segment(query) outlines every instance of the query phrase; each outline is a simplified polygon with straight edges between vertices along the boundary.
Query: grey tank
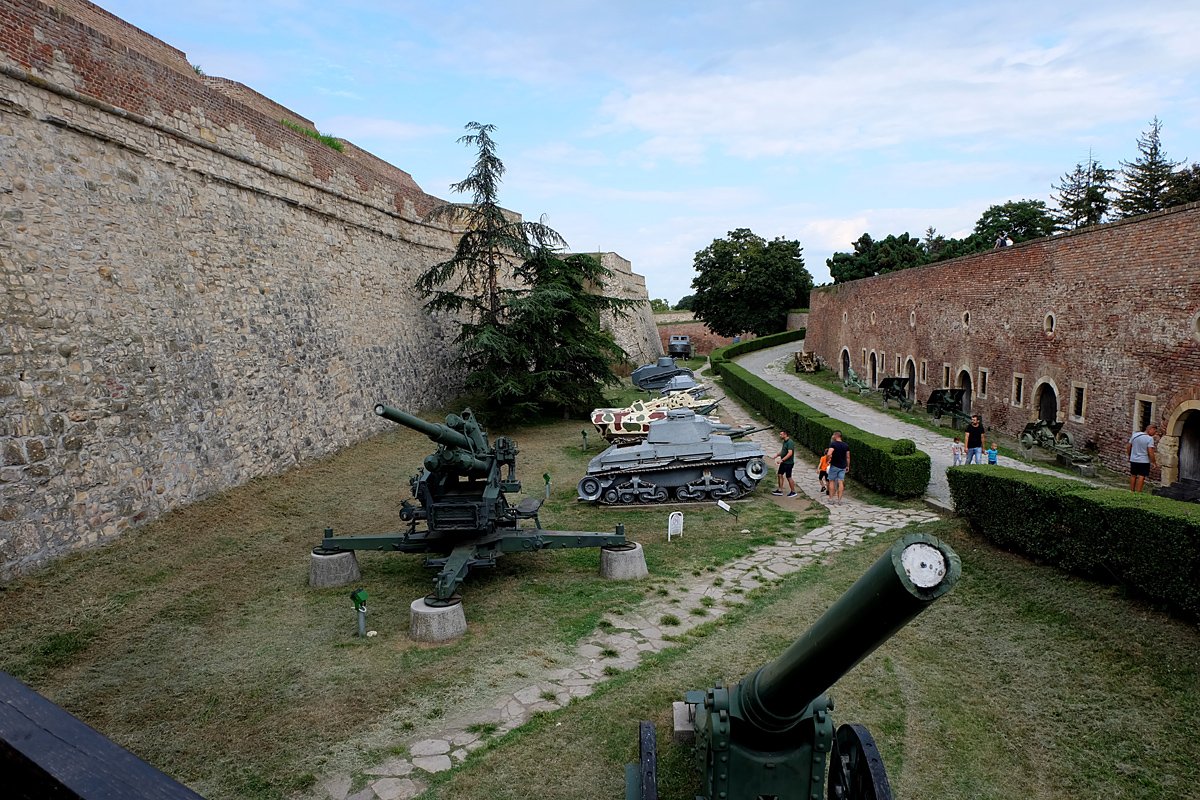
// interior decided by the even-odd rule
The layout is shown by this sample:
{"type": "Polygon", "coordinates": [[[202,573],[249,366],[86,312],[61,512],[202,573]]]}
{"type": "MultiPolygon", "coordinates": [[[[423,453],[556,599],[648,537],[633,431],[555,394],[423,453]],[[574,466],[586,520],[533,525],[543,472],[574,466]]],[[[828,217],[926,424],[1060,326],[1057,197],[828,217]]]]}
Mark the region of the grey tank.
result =
{"type": "Polygon", "coordinates": [[[613,445],[590,461],[586,474],[577,485],[579,500],[605,504],[734,499],[752,492],[767,473],[763,449],[750,442],[735,442],[730,437],[715,432],[713,423],[689,409],[672,409],[664,419],[651,422],[646,439],[636,444],[613,445]]]}
{"type": "Polygon", "coordinates": [[[644,391],[656,391],[661,389],[673,378],[680,375],[693,376],[692,370],[677,366],[673,358],[669,356],[658,357],[656,364],[642,366],[634,370],[631,375],[631,380],[636,387],[644,391]]]}

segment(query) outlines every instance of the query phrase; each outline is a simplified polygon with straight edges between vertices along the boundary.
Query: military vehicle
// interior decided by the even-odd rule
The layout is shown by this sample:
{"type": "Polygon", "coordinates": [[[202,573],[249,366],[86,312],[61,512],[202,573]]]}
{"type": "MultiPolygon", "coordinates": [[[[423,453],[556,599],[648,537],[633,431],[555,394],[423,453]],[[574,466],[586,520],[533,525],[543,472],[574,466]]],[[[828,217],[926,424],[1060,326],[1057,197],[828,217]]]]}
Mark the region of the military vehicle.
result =
{"type": "Polygon", "coordinates": [[[513,506],[505,495],[522,490],[515,473],[517,445],[508,437],[497,437],[492,446],[470,409],[447,416],[445,424],[431,423],[381,403],[374,408],[376,415],[421,432],[439,445],[437,451],[425,458],[422,471],[410,477],[410,490],[418,505],[405,498],[398,513],[409,529],[402,533],[334,537],[333,529],[327,528],[321,545],[313,550],[314,554],[327,555],[348,550],[377,550],[427,554],[425,565],[439,569],[432,593],[424,599],[428,606],[445,606],[460,602],[457,592],[470,569],[495,566],[496,558],[505,553],[569,547],[616,547],[626,545],[623,524],[610,534],[542,530],[538,514],[543,500],[529,497],[513,506]],[[534,528],[521,528],[521,520],[533,520],[534,528]],[[425,530],[417,530],[422,521],[425,530]]]}
{"type": "MultiPolygon", "coordinates": [[[[896,542],[815,624],[780,656],[729,687],[720,682],[708,690],[687,692],[676,710],[676,741],[693,741],[694,762],[702,783],[697,797],[706,800],[809,800],[826,797],[838,800],[890,800],[891,792],[883,762],[871,734],[860,724],[843,724],[834,731],[833,701],[824,693],[840,678],[956,584],[961,574],[961,562],[950,546],[927,534],[908,534],[896,542]]],[[[626,799],[641,800],[657,799],[655,735],[652,723],[640,723],[640,762],[626,766],[626,799]]]]}
{"type": "Polygon", "coordinates": [[[680,501],[722,500],[735,499],[751,492],[768,473],[763,450],[751,442],[733,442],[731,436],[718,433],[710,420],[689,409],[670,409],[665,419],[651,421],[645,439],[637,444],[614,444],[590,461],[586,475],[578,482],[578,496],[581,501],[606,504],[659,503],[672,499],[680,501]]]}
{"type": "Polygon", "coordinates": [[[653,392],[662,389],[673,378],[680,375],[694,376],[692,370],[677,366],[673,358],[669,356],[662,356],[652,365],[644,365],[634,370],[631,375],[631,379],[635,387],[645,391],[653,392]]]}
{"type": "Polygon", "coordinates": [[[693,350],[689,335],[670,335],[668,343],[668,355],[677,358],[682,358],[687,359],[692,357],[693,350]]]}
{"type": "Polygon", "coordinates": [[[666,418],[668,410],[675,408],[688,408],[701,415],[707,415],[717,407],[720,399],[702,398],[691,392],[678,392],[673,394],[638,401],[625,408],[598,408],[591,411],[591,420],[604,439],[610,443],[632,443],[644,439],[652,421],[666,418]]]}

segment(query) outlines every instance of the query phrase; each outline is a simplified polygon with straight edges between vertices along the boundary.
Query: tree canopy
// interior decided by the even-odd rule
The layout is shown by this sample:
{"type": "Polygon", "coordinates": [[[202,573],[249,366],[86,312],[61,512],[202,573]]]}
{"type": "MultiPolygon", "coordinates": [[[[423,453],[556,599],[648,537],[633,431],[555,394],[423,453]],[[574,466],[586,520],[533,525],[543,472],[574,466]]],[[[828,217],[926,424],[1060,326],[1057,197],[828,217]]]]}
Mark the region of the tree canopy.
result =
{"type": "Polygon", "coordinates": [[[1118,208],[1124,217],[1156,211],[1167,207],[1167,197],[1172,175],[1179,164],[1168,159],[1161,143],[1162,122],[1155,116],[1147,130],[1137,140],[1139,155],[1131,162],[1122,161],[1122,183],[1116,202],[1118,208]]]}
{"type": "Polygon", "coordinates": [[[1084,226],[1100,224],[1105,220],[1112,202],[1109,196],[1113,189],[1114,171],[1104,168],[1089,151],[1087,163],[1076,163],[1073,170],[1063,176],[1060,183],[1053,186],[1057,193],[1053,198],[1057,204],[1056,223],[1061,230],[1071,230],[1084,226]]]}
{"type": "Polygon", "coordinates": [[[457,192],[472,192],[472,204],[445,204],[431,212],[431,219],[446,221],[461,234],[452,257],[429,268],[417,279],[429,310],[457,313],[461,324],[455,341],[468,374],[466,388],[494,420],[526,419],[548,412],[585,413],[602,402],[602,386],[619,382],[610,368],[625,356],[610,334],[600,328],[600,315],[608,310],[620,315],[635,301],[604,296],[604,282],[612,274],[591,256],[564,254],[562,237],[543,223],[524,222],[498,205],[497,193],[504,168],[491,137],[494,126],[470,122],[460,142],[477,148],[478,156],[468,177],[450,188],[457,192]]]}
{"type": "Polygon", "coordinates": [[[691,287],[696,290],[692,308],[696,316],[718,335],[732,336],[747,332],[763,335],[785,330],[788,309],[807,306],[813,283],[812,277],[805,267],[799,242],[779,237],[769,242],[744,227],[729,232],[725,239],[716,239],[706,248],[696,253],[694,263],[696,274],[691,287]]]}

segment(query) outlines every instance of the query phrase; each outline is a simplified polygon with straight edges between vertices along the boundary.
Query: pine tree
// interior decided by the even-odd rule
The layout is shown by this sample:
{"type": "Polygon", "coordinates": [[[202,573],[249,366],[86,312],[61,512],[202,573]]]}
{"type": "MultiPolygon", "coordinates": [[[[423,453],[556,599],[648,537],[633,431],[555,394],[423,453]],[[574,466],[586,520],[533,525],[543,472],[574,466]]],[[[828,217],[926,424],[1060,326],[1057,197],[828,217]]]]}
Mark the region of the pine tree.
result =
{"type": "Polygon", "coordinates": [[[600,403],[603,385],[617,383],[611,367],[626,355],[600,324],[601,312],[612,311],[621,317],[634,301],[604,296],[604,281],[612,274],[591,256],[561,255],[562,237],[543,223],[524,222],[498,205],[497,193],[504,168],[490,135],[495,126],[470,122],[466,127],[473,132],[458,141],[478,148],[478,157],[468,177],[450,188],[457,192],[472,192],[473,203],[441,205],[429,215],[462,232],[452,257],[429,268],[417,280],[428,310],[460,314],[460,329],[455,341],[468,374],[466,387],[493,421],[528,419],[547,411],[585,413],[600,403]]]}
{"type": "Polygon", "coordinates": [[[1168,159],[1161,145],[1161,121],[1155,116],[1150,127],[1138,140],[1139,156],[1132,162],[1122,162],[1122,184],[1116,203],[1123,217],[1156,211],[1166,207],[1166,198],[1169,181],[1178,163],[1168,159]]]}
{"type": "Polygon", "coordinates": [[[1069,230],[1084,226],[1103,223],[1112,203],[1108,195],[1112,190],[1111,182],[1115,171],[1102,167],[1089,150],[1087,164],[1077,163],[1073,171],[1063,176],[1060,184],[1052,186],[1059,193],[1053,196],[1058,205],[1055,220],[1060,229],[1069,230]]]}

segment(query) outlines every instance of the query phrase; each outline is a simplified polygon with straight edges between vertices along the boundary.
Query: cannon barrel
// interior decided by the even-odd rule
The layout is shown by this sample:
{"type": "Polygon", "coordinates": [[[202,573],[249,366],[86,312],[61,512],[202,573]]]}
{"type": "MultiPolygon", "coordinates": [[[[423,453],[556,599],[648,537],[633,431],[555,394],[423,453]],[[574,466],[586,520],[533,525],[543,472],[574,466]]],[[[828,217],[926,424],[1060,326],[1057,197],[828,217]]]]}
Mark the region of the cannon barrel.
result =
{"type": "Polygon", "coordinates": [[[744,678],[734,690],[739,717],[766,734],[787,730],[804,716],[807,707],[839,679],[933,602],[952,588],[961,574],[961,561],[951,548],[935,537],[923,534],[910,534],[901,538],[804,634],[780,656],[744,678]]]}
{"type": "Polygon", "coordinates": [[[465,435],[442,424],[429,422],[390,406],[381,403],[375,406],[374,411],[379,416],[422,433],[436,443],[469,451],[473,449],[470,441],[465,435]]]}

